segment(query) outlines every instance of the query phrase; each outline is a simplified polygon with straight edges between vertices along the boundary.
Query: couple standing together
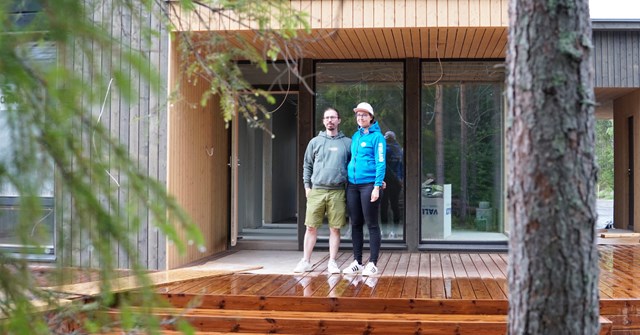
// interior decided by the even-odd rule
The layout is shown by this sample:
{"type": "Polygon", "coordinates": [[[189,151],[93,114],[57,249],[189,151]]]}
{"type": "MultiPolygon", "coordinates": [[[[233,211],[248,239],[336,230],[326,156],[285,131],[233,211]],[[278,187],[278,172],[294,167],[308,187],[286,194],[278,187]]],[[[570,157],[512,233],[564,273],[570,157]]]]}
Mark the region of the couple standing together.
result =
{"type": "Polygon", "coordinates": [[[293,271],[297,273],[311,271],[313,267],[310,261],[311,255],[317,239],[317,230],[322,224],[326,213],[330,230],[328,272],[333,273],[356,274],[361,273],[365,276],[372,276],[378,274],[377,264],[381,242],[381,231],[378,221],[378,214],[386,165],[385,159],[386,151],[386,141],[375,118],[373,109],[369,103],[363,102],[353,109],[359,127],[350,140],[339,130],[340,116],[335,109],[329,108],[324,111],[323,122],[326,130],[321,132],[309,142],[304,158],[303,171],[303,178],[307,200],[305,225],[304,250],[303,257],[293,271]],[[346,214],[347,208],[351,223],[354,261],[341,271],[336,261],[340,241],[340,230],[346,223],[346,214]],[[365,267],[362,259],[364,240],[363,229],[365,222],[369,230],[370,258],[365,267]]]}

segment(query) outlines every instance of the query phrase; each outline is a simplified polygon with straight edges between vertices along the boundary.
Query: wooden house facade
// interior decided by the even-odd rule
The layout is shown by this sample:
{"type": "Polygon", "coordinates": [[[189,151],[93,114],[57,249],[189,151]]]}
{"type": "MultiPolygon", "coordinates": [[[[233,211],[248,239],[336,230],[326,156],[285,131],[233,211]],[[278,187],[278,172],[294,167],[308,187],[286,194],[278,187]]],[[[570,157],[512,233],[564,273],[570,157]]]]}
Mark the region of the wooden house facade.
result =
{"type": "MultiPolygon", "coordinates": [[[[154,227],[151,217],[142,215],[143,225],[136,236],[141,262],[149,269],[170,269],[189,264],[242,245],[250,248],[252,243],[243,237],[243,230],[292,226],[295,234],[289,244],[280,239],[255,247],[302,249],[304,229],[305,198],[302,182],[302,159],[307,143],[323,126],[318,117],[328,105],[338,108],[344,120],[352,118],[351,109],[362,100],[371,102],[384,132],[391,131],[404,150],[400,224],[383,226],[383,248],[407,250],[506,250],[509,225],[505,220],[505,171],[510,159],[504,153],[505,110],[502,96],[508,29],[508,0],[327,0],[315,1],[291,0],[291,7],[308,13],[311,32],[305,36],[296,69],[312,91],[294,78],[272,90],[281,109],[268,125],[277,136],[273,139],[236,118],[227,129],[215,97],[203,108],[198,102],[208,86],[202,81],[194,83],[180,71],[181,56],[170,36],[181,31],[167,31],[151,16],[141,24],[160,31],[151,48],[143,51],[151,66],[160,70],[161,90],[154,90],[140,80],[140,99],[132,106],[114,94],[102,121],[125,144],[147,174],[161,181],[193,218],[205,237],[205,252],[193,246],[182,255],[154,227]],[[433,174],[439,194],[434,196],[424,182],[433,174]],[[177,86],[180,100],[168,99],[177,86]]],[[[596,112],[598,118],[613,119],[615,132],[615,169],[614,226],[640,231],[640,193],[640,160],[634,149],[640,146],[640,21],[593,21],[596,112]]],[[[238,30],[250,41],[253,31],[231,21],[202,11],[199,21],[185,17],[182,29],[204,35],[238,30]]],[[[56,257],[70,257],[75,265],[90,265],[95,262],[92,251],[72,224],[56,227],[69,248],[57,250],[56,257]]],[[[109,23],[131,30],[117,37],[131,48],[141,48],[142,39],[135,25],[126,24],[127,16],[120,16],[109,23]]],[[[256,75],[247,63],[247,75],[256,86],[273,84],[273,77],[256,75]]],[[[127,268],[131,261],[122,253],[118,266],[127,268]]],[[[65,59],[81,69],[82,59],[65,59]]],[[[55,200],[65,202],[66,195],[57,191],[55,200]]],[[[349,137],[353,131],[347,123],[343,129],[349,137]]],[[[58,216],[67,215],[63,208],[58,216]]]]}

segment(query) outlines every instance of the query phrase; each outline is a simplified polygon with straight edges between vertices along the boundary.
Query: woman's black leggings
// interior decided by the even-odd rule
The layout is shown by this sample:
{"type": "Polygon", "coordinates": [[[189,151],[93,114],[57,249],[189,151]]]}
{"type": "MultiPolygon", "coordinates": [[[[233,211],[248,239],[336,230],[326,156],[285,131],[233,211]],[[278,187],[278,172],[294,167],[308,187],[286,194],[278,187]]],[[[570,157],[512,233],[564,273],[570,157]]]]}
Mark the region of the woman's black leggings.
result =
{"type": "Polygon", "coordinates": [[[379,209],[382,196],[382,190],[380,190],[380,196],[375,202],[371,202],[371,194],[374,187],[374,183],[364,184],[353,184],[349,183],[347,187],[347,205],[352,227],[352,239],[354,258],[360,264],[362,264],[362,257],[364,241],[363,226],[366,222],[369,232],[370,256],[369,261],[377,264],[381,242],[381,232],[378,219],[379,209]]]}

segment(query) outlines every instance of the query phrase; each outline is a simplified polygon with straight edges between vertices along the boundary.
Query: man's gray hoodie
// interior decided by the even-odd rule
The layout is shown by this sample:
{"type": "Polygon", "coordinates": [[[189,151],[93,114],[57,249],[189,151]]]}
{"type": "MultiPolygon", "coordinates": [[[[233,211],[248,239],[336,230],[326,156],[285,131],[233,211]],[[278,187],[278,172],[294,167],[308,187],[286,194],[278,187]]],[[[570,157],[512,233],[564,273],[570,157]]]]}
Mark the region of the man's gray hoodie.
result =
{"type": "Polygon", "coordinates": [[[351,139],[347,137],[341,132],[333,137],[327,135],[326,131],[322,131],[310,141],[305,152],[303,167],[303,181],[306,188],[335,189],[341,189],[345,188],[347,181],[347,171],[346,167],[351,155],[350,151],[351,139]]]}

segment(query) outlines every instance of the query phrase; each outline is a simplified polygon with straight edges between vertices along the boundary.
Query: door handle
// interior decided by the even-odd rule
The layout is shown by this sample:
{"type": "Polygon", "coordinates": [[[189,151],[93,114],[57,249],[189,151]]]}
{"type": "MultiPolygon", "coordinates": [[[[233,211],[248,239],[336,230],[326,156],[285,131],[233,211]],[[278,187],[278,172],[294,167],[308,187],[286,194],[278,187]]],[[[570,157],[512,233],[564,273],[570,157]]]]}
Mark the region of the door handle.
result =
{"type": "MultiPolygon", "coordinates": [[[[230,167],[231,167],[231,158],[230,156],[229,163],[226,164],[230,167]]],[[[240,166],[239,159],[238,162],[236,165],[236,166],[240,166]]]]}

